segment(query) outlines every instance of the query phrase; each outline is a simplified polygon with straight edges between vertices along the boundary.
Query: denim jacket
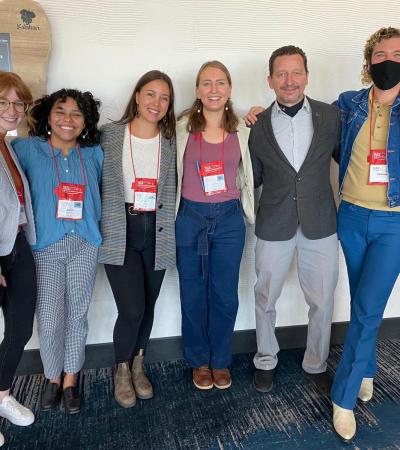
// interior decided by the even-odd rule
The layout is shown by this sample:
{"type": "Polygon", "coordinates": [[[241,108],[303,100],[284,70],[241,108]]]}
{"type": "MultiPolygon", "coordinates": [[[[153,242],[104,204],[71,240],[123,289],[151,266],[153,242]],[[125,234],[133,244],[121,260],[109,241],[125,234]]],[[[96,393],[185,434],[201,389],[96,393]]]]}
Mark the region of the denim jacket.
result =
{"type": "MultiPolygon", "coordinates": [[[[370,88],[358,91],[350,91],[342,93],[335,104],[340,108],[342,125],[341,132],[341,148],[339,162],[339,180],[340,192],[342,189],[343,183],[350,160],[355,140],[368,116],[368,103],[370,88]]],[[[387,139],[387,160],[389,179],[387,194],[388,200],[388,206],[392,208],[400,205],[400,96],[397,97],[392,106],[390,114],[388,138],[387,139]]]]}

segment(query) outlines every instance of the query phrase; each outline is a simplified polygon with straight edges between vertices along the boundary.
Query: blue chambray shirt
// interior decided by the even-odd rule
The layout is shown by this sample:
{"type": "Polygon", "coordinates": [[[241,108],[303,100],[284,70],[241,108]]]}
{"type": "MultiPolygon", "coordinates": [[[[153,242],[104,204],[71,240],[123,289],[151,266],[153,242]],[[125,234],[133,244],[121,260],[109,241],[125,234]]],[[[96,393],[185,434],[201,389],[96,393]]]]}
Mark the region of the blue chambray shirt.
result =
{"type": "MultiPolygon", "coordinates": [[[[18,138],[11,142],[20,164],[28,179],[30,186],[37,237],[37,243],[31,247],[35,251],[41,250],[63,238],[67,234],[77,234],[93,245],[98,246],[102,243],[99,228],[99,223],[101,215],[100,182],[104,156],[100,145],[79,148],[81,155],[86,177],[86,185],[82,220],[68,220],[56,218],[57,197],[54,190],[59,183],[52,153],[49,143],[38,136],[26,139],[18,138]]],[[[59,173],[61,182],[83,184],[84,180],[79,155],[76,148],[71,149],[67,157],[63,156],[60,149],[54,148],[59,173]]]]}
{"type": "Polygon", "coordinates": [[[289,162],[298,173],[306,157],[311,144],[314,132],[311,107],[306,96],[304,102],[301,108],[293,118],[283,112],[275,100],[271,113],[271,122],[275,138],[280,148],[289,162]]]}

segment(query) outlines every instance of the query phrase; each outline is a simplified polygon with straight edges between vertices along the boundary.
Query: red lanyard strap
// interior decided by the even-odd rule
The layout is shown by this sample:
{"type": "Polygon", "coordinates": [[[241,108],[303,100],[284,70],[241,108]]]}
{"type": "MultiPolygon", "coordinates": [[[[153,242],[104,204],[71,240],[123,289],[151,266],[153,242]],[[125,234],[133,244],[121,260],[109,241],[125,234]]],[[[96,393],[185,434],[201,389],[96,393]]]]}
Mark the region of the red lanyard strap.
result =
{"type": "MultiPolygon", "coordinates": [[[[131,123],[129,123],[129,128],[130,146],[130,150],[132,166],[135,179],[136,181],[136,174],[133,157],[133,151],[132,134],[131,123]]],[[[158,149],[157,168],[157,181],[159,177],[160,163],[160,143],[161,139],[160,130],[158,132],[158,149]]]]}
{"type": "MultiPolygon", "coordinates": [[[[222,130],[222,134],[221,153],[221,161],[225,160],[224,159],[224,141],[225,130],[222,130]]],[[[203,132],[200,132],[200,161],[201,165],[203,161],[202,157],[203,155],[202,140],[203,142],[202,133],[203,132]]]]}
{"type": "MultiPolygon", "coordinates": [[[[86,187],[86,176],[84,167],[80,150],[80,146],[79,143],[77,143],[76,148],[78,153],[82,171],[84,184],[86,187]]],[[[61,184],[61,181],[58,168],[55,154],[53,146],[51,142],[51,140],[48,141],[52,151],[53,156],[53,160],[55,167],[59,184],[61,184]]]]}

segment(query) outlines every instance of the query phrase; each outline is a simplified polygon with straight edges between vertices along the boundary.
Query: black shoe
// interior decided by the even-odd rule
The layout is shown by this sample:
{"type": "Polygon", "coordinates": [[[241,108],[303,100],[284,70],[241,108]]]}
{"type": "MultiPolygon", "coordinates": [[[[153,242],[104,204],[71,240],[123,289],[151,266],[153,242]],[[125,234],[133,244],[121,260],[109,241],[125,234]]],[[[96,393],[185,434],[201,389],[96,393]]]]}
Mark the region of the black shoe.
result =
{"type": "Polygon", "coordinates": [[[253,379],[253,385],[255,389],[259,392],[265,393],[270,392],[273,386],[273,380],[275,369],[268,370],[256,369],[255,368],[253,379]]]}
{"type": "Polygon", "coordinates": [[[60,388],[59,384],[49,382],[46,386],[42,394],[41,401],[41,411],[48,411],[55,408],[59,404],[60,400],[60,388]]]}
{"type": "Polygon", "coordinates": [[[321,373],[312,374],[307,372],[303,370],[304,373],[307,378],[311,381],[312,381],[316,388],[321,394],[329,396],[331,391],[332,383],[332,377],[326,371],[321,373]]]}
{"type": "Polygon", "coordinates": [[[80,412],[81,408],[81,402],[79,394],[77,392],[75,387],[68,387],[64,389],[63,388],[63,393],[65,412],[68,414],[75,414],[80,412]]]}

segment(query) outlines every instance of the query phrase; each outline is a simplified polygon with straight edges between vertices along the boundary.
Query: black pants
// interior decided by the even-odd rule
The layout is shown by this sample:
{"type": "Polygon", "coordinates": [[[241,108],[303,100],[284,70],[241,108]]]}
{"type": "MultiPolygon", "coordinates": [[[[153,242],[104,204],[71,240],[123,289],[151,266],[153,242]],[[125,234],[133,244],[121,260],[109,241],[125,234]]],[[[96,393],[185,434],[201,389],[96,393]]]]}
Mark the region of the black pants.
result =
{"type": "Polygon", "coordinates": [[[154,271],[155,251],[155,224],[156,218],[155,213],[145,213],[138,215],[130,215],[127,211],[127,242],[124,266],[106,264],[105,269],[117,305],[118,315],[114,329],[113,338],[116,363],[130,361],[140,349],[145,349],[148,342],[153,324],[154,312],[154,307],[160,291],[162,282],[165,274],[165,270],[154,271]]]}
{"type": "Polygon", "coordinates": [[[3,391],[10,388],[18,365],[22,356],[23,351],[32,334],[33,323],[36,301],[36,275],[34,262],[30,247],[23,232],[19,232],[13,250],[9,255],[0,257],[0,262],[2,273],[6,280],[7,287],[0,287],[0,301],[4,316],[4,338],[0,346],[0,390],[3,391]]]}

